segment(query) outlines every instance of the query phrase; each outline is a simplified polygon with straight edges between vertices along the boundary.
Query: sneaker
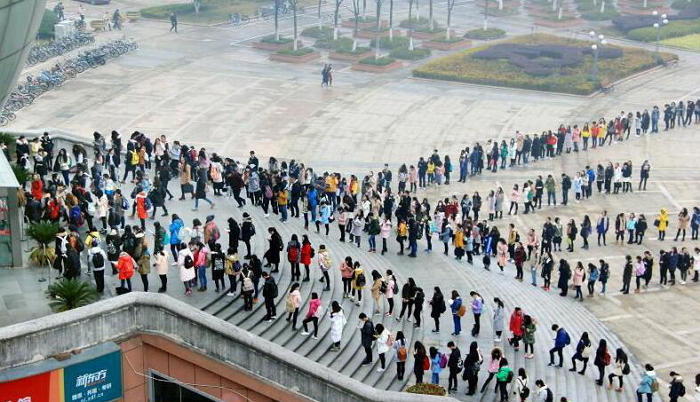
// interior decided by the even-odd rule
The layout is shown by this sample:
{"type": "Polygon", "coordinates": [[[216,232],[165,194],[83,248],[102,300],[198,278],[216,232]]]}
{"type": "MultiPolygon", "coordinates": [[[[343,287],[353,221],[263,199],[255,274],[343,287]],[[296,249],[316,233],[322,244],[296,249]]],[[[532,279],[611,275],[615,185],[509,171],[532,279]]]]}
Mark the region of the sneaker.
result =
{"type": "Polygon", "coordinates": [[[302,333],[301,331],[301,336],[306,336],[310,335],[310,333],[305,331],[303,331],[302,333]]]}
{"type": "Polygon", "coordinates": [[[276,320],[277,318],[276,314],[275,316],[274,314],[271,318],[272,320],[276,320]]]}
{"type": "Polygon", "coordinates": [[[381,367],[376,370],[378,372],[384,372],[385,370],[385,368],[381,368],[381,367]]]}
{"type": "Polygon", "coordinates": [[[411,318],[407,318],[407,322],[410,322],[408,323],[412,322],[411,318]]]}
{"type": "Polygon", "coordinates": [[[313,334],[312,339],[317,340],[318,340],[318,338],[315,334],[314,336],[313,334]]]}

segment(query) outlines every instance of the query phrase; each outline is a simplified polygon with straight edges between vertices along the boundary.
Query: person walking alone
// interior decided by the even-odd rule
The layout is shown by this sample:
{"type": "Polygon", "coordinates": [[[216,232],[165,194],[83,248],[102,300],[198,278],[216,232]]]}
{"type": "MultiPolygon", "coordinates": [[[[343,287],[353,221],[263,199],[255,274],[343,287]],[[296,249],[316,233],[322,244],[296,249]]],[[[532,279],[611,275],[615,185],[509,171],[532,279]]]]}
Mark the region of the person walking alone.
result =
{"type": "Polygon", "coordinates": [[[174,12],[171,12],[169,17],[171,25],[170,31],[168,32],[173,32],[178,33],[177,27],[178,23],[177,18],[174,12]]]}

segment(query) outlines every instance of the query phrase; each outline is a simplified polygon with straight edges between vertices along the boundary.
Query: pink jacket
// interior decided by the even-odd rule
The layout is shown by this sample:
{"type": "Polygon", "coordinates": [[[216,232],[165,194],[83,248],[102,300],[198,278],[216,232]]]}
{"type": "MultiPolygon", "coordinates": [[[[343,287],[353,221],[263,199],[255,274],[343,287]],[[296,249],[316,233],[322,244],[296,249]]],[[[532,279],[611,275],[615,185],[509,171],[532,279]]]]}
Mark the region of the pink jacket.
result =
{"type": "Polygon", "coordinates": [[[321,300],[322,299],[319,298],[315,299],[311,299],[309,306],[308,313],[307,311],[306,318],[307,318],[315,316],[316,312],[320,308],[321,304],[321,300]]]}

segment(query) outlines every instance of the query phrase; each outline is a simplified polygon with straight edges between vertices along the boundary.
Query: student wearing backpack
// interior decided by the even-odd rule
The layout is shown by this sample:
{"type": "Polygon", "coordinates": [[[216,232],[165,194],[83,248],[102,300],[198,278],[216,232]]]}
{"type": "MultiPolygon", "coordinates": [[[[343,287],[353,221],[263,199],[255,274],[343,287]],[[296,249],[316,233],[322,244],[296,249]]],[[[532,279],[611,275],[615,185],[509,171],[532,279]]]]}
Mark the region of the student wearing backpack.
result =
{"type": "Polygon", "coordinates": [[[386,367],[386,353],[393,347],[394,339],[389,330],[384,327],[382,323],[378,323],[375,327],[375,333],[374,337],[380,362],[380,367],[376,370],[379,372],[385,371],[386,367]]]}
{"type": "Polygon", "coordinates": [[[498,347],[494,347],[491,351],[490,356],[491,354],[491,359],[489,363],[487,371],[488,371],[488,376],[486,380],[483,384],[480,392],[484,393],[486,388],[490,382],[496,375],[500,367],[500,362],[504,357],[503,351],[498,347]]]}
{"type": "Polygon", "coordinates": [[[433,296],[430,302],[431,310],[431,317],[434,319],[435,329],[432,330],[433,333],[439,333],[440,329],[440,315],[446,311],[446,306],[443,295],[439,286],[435,286],[433,296]]]}
{"type": "Polygon", "coordinates": [[[117,265],[117,269],[119,273],[118,279],[120,280],[122,289],[126,287],[130,292],[132,289],[131,282],[131,278],[135,272],[136,263],[132,257],[132,256],[122,250],[117,265]]]}
{"type": "MultiPolygon", "coordinates": [[[[314,328],[312,338],[317,341],[318,324],[319,318],[321,315],[321,300],[316,292],[313,292],[311,296],[307,313],[305,317],[302,321],[303,331],[300,336],[307,336],[310,334],[307,326],[309,322],[313,322],[314,328]]],[[[333,325],[331,323],[331,328],[333,325]]]]}
{"type": "Polygon", "coordinates": [[[519,397],[521,402],[525,402],[527,398],[528,398],[530,394],[530,390],[528,386],[528,380],[525,369],[521,367],[518,371],[518,375],[516,380],[513,393],[519,397]]]}
{"type": "Polygon", "coordinates": [[[537,387],[537,397],[533,400],[536,402],[554,402],[554,398],[553,393],[544,382],[543,380],[538,379],[534,382],[537,387]]]}
{"type": "Polygon", "coordinates": [[[607,342],[605,339],[601,339],[598,346],[594,360],[594,365],[598,368],[599,374],[596,384],[599,386],[603,385],[605,371],[605,367],[611,364],[611,357],[607,349],[607,342]]]}
{"type": "Polygon", "coordinates": [[[146,200],[148,199],[146,192],[140,186],[136,188],[135,202],[137,215],[140,221],[141,229],[145,231],[145,221],[147,217],[148,219],[147,204],[151,202],[146,200]]]}
{"type": "Polygon", "coordinates": [[[217,243],[213,243],[213,249],[210,254],[210,262],[212,270],[212,277],[215,284],[215,291],[217,294],[220,290],[225,290],[224,274],[225,272],[225,261],[226,257],[221,249],[221,244],[217,243]]]}
{"type": "Polygon", "coordinates": [[[613,381],[617,376],[619,383],[619,387],[615,388],[615,391],[622,392],[623,388],[624,380],[624,376],[630,374],[630,368],[628,362],[628,358],[625,352],[619,347],[616,351],[613,373],[609,374],[608,377],[609,382],[608,389],[613,389],[613,381]]]}
{"type": "Polygon", "coordinates": [[[448,302],[451,309],[454,326],[454,332],[450,335],[455,336],[459,336],[461,332],[461,319],[466,313],[466,305],[463,305],[463,302],[459,294],[455,289],[451,293],[451,298],[448,302]]]}
{"type": "Polygon", "coordinates": [[[414,359],[414,374],[416,377],[416,383],[419,384],[423,382],[423,378],[425,370],[430,370],[430,359],[427,355],[426,350],[424,346],[420,341],[416,341],[412,352],[414,359]]]}
{"type": "Polygon", "coordinates": [[[288,314],[286,320],[288,322],[292,321],[292,330],[296,332],[296,327],[299,310],[301,306],[302,301],[301,294],[299,290],[300,284],[297,282],[292,284],[292,285],[286,299],[286,311],[288,314]]]}
{"type": "Polygon", "coordinates": [[[439,377],[442,370],[446,367],[447,363],[447,359],[438,349],[434,347],[430,347],[429,352],[429,356],[431,364],[431,383],[439,386],[439,377]]]}
{"type": "Polygon", "coordinates": [[[564,328],[560,328],[557,324],[553,324],[551,329],[557,334],[554,341],[554,347],[549,351],[550,357],[550,361],[548,366],[554,366],[554,353],[557,353],[559,357],[559,368],[563,367],[563,349],[570,343],[570,339],[569,335],[564,328]]]}
{"type": "Polygon", "coordinates": [[[242,265],[241,274],[242,281],[241,292],[244,298],[244,311],[251,311],[253,306],[253,302],[254,300],[253,296],[255,288],[254,283],[252,279],[254,275],[252,271],[247,263],[242,265]]]}
{"type": "Polygon", "coordinates": [[[352,294],[350,300],[355,303],[356,306],[360,306],[362,299],[362,294],[367,282],[365,272],[358,261],[354,261],[354,270],[352,284],[352,294]],[[357,293],[357,299],[355,299],[356,291],[357,293]]]}
{"type": "Polygon", "coordinates": [[[359,317],[360,323],[361,344],[363,348],[365,353],[365,357],[362,362],[363,367],[372,363],[372,354],[371,347],[374,340],[375,331],[375,327],[369,317],[364,313],[360,313],[359,317]]]}
{"type": "Polygon", "coordinates": [[[476,341],[472,341],[468,353],[465,357],[463,365],[464,366],[462,379],[468,382],[467,392],[466,394],[470,396],[475,394],[478,381],[478,373],[483,362],[483,357],[476,341]]]}
{"type": "Polygon", "coordinates": [[[88,251],[89,259],[91,263],[95,280],[97,292],[102,294],[104,290],[104,272],[108,259],[106,253],[100,246],[100,241],[97,239],[92,239],[91,246],[88,251]]]}
{"type": "Polygon", "coordinates": [[[293,234],[290,240],[287,245],[287,258],[291,266],[291,281],[300,281],[301,279],[300,265],[301,257],[301,244],[299,243],[297,235],[293,234]]]}
{"type": "Polygon", "coordinates": [[[262,272],[262,278],[264,279],[264,283],[262,293],[265,302],[266,314],[263,318],[263,322],[270,322],[277,318],[276,313],[275,299],[278,295],[278,287],[274,279],[266,272],[262,272]]]}
{"type": "Polygon", "coordinates": [[[397,359],[396,369],[397,373],[397,378],[399,381],[403,381],[405,373],[405,367],[408,353],[406,340],[405,336],[401,330],[396,333],[396,337],[393,343],[393,347],[396,353],[397,359]]]}
{"type": "Polygon", "coordinates": [[[462,371],[463,367],[463,363],[460,350],[453,341],[448,341],[447,346],[450,350],[447,366],[449,368],[448,387],[448,392],[456,392],[458,384],[457,375],[462,371]]]}
{"type": "Polygon", "coordinates": [[[192,282],[196,277],[196,272],[194,266],[194,259],[191,251],[186,243],[180,243],[177,260],[177,264],[179,268],[181,281],[183,282],[185,289],[185,294],[189,297],[192,293],[192,282]]]}
{"type": "Polygon", "coordinates": [[[389,311],[385,315],[386,317],[390,317],[393,315],[394,303],[394,297],[398,290],[398,286],[397,281],[393,274],[392,270],[386,270],[386,288],[384,294],[389,306],[389,311]]]}
{"type": "Polygon", "coordinates": [[[506,402],[508,399],[508,394],[507,385],[512,381],[513,377],[513,373],[512,369],[508,365],[508,361],[504,356],[499,363],[499,367],[498,371],[496,375],[497,387],[500,393],[500,402],[506,402]]]}
{"type": "Polygon", "coordinates": [[[579,374],[584,375],[586,370],[590,355],[591,346],[592,346],[587,332],[583,332],[580,339],[577,344],[575,353],[571,359],[572,363],[572,367],[569,371],[573,372],[577,371],[576,365],[576,361],[579,360],[583,362],[583,367],[579,373],[579,374]]]}
{"type": "Polygon", "coordinates": [[[683,379],[680,374],[676,373],[675,371],[671,371],[670,374],[671,378],[669,396],[671,402],[677,402],[679,397],[685,396],[686,392],[685,387],[683,383],[683,379]]]}
{"type": "Polygon", "coordinates": [[[229,247],[226,253],[224,264],[224,273],[228,277],[230,286],[226,296],[232,297],[234,296],[237,289],[237,284],[241,275],[241,271],[242,267],[238,255],[234,249],[229,247]]]}
{"type": "Polygon", "coordinates": [[[649,364],[644,365],[645,372],[636,391],[637,395],[637,402],[643,402],[643,395],[646,395],[647,402],[652,402],[653,397],[653,393],[658,391],[658,382],[655,371],[654,372],[654,367],[649,364]]]}
{"type": "Polygon", "coordinates": [[[300,263],[305,266],[305,276],[302,282],[308,282],[310,279],[310,271],[311,259],[315,256],[315,252],[309,240],[307,235],[302,235],[300,263]]]}
{"type": "Polygon", "coordinates": [[[387,289],[387,284],[385,280],[377,270],[373,270],[371,273],[373,283],[370,289],[373,301],[373,315],[380,315],[381,313],[380,308],[382,304],[380,300],[382,295],[387,289]]]}

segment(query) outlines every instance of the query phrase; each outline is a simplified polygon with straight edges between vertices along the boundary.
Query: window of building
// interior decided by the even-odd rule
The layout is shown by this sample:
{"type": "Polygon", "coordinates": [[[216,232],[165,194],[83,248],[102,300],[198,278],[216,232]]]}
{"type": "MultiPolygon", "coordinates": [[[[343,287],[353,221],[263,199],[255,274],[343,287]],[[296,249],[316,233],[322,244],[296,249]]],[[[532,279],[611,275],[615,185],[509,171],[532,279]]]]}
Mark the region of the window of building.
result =
{"type": "Polygon", "coordinates": [[[151,395],[150,402],[221,402],[221,401],[203,393],[190,386],[181,383],[174,379],[165,376],[152,370],[150,371],[151,381],[151,395]]]}

